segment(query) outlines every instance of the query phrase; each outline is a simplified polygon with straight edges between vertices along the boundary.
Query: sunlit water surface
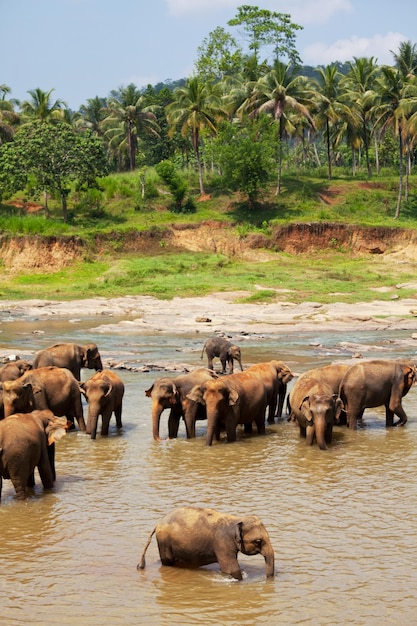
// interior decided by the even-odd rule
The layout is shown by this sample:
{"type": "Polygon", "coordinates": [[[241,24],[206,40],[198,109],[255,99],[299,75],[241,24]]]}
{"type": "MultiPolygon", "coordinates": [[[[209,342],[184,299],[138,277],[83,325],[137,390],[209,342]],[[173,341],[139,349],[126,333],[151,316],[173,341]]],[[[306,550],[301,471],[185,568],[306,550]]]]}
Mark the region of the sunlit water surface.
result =
{"type": "MultiPolygon", "coordinates": [[[[268,427],[266,436],[240,436],[234,445],[222,441],[207,449],[204,443],[205,424],[199,423],[197,440],[186,441],[182,425],[179,439],[157,443],[151,438],[150,403],[144,392],[161,373],[121,370],[120,374],[126,384],[122,434],[118,434],[112,419],[110,437],[93,440],[79,432],[67,434],[57,445],[57,481],[53,492],[43,494],[38,475],[35,495],[23,503],[16,501],[10,481],[4,481],[0,515],[1,555],[0,600],[0,622],[5,624],[116,625],[145,624],[165,626],[195,624],[262,625],[341,624],[374,625],[417,624],[417,394],[414,388],[402,402],[410,420],[405,428],[385,430],[383,411],[372,409],[365,412],[365,427],[355,432],[336,427],[330,451],[307,448],[295,425],[284,420],[268,427]],[[276,577],[266,581],[263,557],[238,557],[245,576],[240,584],[224,577],[216,564],[196,571],[161,566],[155,539],[148,550],[146,570],[137,572],[136,566],[148,535],[158,520],[174,507],[188,504],[208,506],[236,514],[258,513],[269,531],[276,556],[276,577]]],[[[204,336],[112,334],[94,330],[106,320],[86,320],[71,324],[60,321],[5,321],[1,324],[0,347],[22,355],[58,341],[96,341],[104,358],[132,364],[168,361],[201,365],[200,355],[204,336]]],[[[244,363],[282,358],[297,372],[351,357],[340,342],[352,342],[367,346],[366,357],[416,355],[409,331],[388,334],[294,334],[242,338],[241,346],[244,363]]],[[[161,418],[162,434],[166,437],[167,413],[161,418]]],[[[83,370],[84,380],[93,373],[83,370]]]]}

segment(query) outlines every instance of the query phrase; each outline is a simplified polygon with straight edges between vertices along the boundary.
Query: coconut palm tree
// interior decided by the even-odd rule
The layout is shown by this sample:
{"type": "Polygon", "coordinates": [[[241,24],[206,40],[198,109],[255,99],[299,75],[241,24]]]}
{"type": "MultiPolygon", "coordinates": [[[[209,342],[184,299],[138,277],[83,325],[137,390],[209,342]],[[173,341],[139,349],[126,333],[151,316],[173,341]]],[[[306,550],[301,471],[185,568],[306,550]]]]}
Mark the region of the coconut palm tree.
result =
{"type": "Polygon", "coordinates": [[[202,130],[206,129],[216,135],[218,122],[228,116],[222,98],[222,91],[220,85],[202,81],[199,77],[195,76],[187,80],[186,84],[182,87],[177,88],[174,92],[174,101],[166,106],[166,112],[171,136],[178,130],[184,138],[191,136],[192,144],[198,170],[200,194],[204,196],[203,171],[200,152],[202,130]]]}
{"type": "Polygon", "coordinates": [[[266,113],[272,115],[274,122],[278,124],[277,183],[276,192],[277,196],[281,192],[282,172],[282,145],[285,127],[288,120],[288,113],[293,112],[303,115],[310,123],[313,128],[315,126],[308,107],[311,105],[311,97],[307,90],[306,80],[298,72],[296,66],[276,61],[270,71],[260,78],[254,86],[253,93],[242,107],[242,110],[246,109],[251,116],[266,113]]]}
{"type": "Polygon", "coordinates": [[[341,135],[339,131],[334,133],[335,138],[332,143],[332,130],[336,130],[341,126],[342,122],[351,116],[351,111],[348,105],[344,104],[341,99],[342,92],[340,84],[342,76],[336,64],[332,64],[324,67],[319,67],[316,71],[318,75],[317,79],[311,79],[310,84],[311,96],[314,103],[314,119],[318,129],[324,129],[326,145],[328,168],[328,179],[332,179],[332,148],[340,141],[341,135]]]}
{"type": "Polygon", "coordinates": [[[107,101],[108,99],[96,96],[95,98],[91,98],[87,100],[86,104],[80,105],[79,114],[76,121],[76,127],[81,130],[89,129],[96,135],[100,136],[103,134],[102,123],[106,115],[107,101]]]}
{"type": "Polygon", "coordinates": [[[378,67],[373,57],[367,58],[358,58],[354,57],[354,62],[348,62],[349,71],[346,76],[339,82],[344,92],[341,98],[348,106],[352,103],[360,121],[360,136],[362,141],[365,154],[366,165],[368,176],[372,174],[369,156],[369,149],[371,134],[373,127],[373,122],[371,114],[372,108],[375,104],[377,96],[375,89],[377,76],[379,71],[378,67]]]}
{"type": "Polygon", "coordinates": [[[52,102],[52,93],[55,89],[51,89],[46,92],[37,87],[36,89],[28,91],[31,99],[23,101],[21,104],[21,110],[24,121],[45,120],[51,121],[64,119],[64,110],[68,105],[62,100],[58,99],[52,102]]]}
{"type": "Polygon", "coordinates": [[[384,131],[389,128],[393,129],[394,135],[398,137],[399,169],[399,187],[395,214],[395,218],[399,218],[403,189],[404,139],[403,133],[406,120],[404,113],[404,103],[400,108],[404,86],[404,82],[402,74],[399,69],[389,66],[381,66],[381,74],[377,81],[378,101],[370,112],[375,116],[375,124],[384,131]]]}
{"type": "Polygon", "coordinates": [[[102,123],[104,133],[110,144],[119,154],[126,152],[128,157],[129,167],[131,171],[135,169],[138,141],[141,136],[148,133],[158,136],[158,127],[155,114],[152,110],[153,106],[147,106],[145,96],[138,91],[134,84],[129,85],[111,93],[106,111],[106,115],[102,123]]]}
{"type": "Polygon", "coordinates": [[[20,121],[20,117],[13,107],[19,102],[12,99],[6,99],[7,94],[11,93],[11,89],[7,85],[3,84],[0,87],[0,145],[6,141],[10,141],[13,137],[16,127],[20,121]]]}

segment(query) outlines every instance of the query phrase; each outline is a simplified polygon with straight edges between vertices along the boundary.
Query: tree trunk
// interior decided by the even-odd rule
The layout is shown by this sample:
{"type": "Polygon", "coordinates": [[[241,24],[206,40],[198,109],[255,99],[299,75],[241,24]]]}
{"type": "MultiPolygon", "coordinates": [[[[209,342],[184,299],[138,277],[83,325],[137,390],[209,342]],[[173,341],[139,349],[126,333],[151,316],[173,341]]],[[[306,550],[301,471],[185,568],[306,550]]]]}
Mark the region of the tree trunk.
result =
{"type": "Polygon", "coordinates": [[[327,118],[326,120],[326,135],[327,149],[328,169],[328,179],[331,180],[332,178],[332,173],[331,156],[330,135],[329,122],[327,118]]]}
{"type": "Polygon", "coordinates": [[[401,124],[399,130],[399,185],[397,201],[396,210],[394,218],[397,219],[400,214],[403,185],[403,150],[402,131],[401,124]]]}

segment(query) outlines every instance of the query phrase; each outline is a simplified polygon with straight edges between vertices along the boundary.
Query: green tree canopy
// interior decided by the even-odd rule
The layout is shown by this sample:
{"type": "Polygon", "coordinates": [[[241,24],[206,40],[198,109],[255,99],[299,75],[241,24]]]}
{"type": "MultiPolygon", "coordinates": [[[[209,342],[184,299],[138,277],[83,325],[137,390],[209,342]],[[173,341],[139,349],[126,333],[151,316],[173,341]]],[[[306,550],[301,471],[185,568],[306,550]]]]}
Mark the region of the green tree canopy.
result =
{"type": "Polygon", "coordinates": [[[67,221],[67,197],[71,183],[76,182],[78,188],[96,186],[96,178],[107,173],[106,157],[100,140],[90,133],[83,135],[77,134],[67,123],[57,121],[53,123],[42,121],[37,121],[23,126],[15,133],[14,140],[0,147],[0,189],[4,192],[12,193],[25,187],[29,175],[34,178],[37,189],[59,195],[61,199],[64,221],[67,221]]]}

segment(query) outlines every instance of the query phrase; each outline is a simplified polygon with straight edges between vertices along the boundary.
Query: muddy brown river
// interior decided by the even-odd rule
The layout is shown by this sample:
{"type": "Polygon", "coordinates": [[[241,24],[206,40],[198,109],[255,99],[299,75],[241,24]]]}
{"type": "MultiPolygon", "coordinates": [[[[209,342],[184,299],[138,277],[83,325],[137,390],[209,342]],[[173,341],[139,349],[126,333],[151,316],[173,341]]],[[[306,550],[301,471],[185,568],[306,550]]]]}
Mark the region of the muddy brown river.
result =
{"type": "MultiPolygon", "coordinates": [[[[266,436],[238,434],[237,443],[218,442],[208,449],[204,443],[205,423],[198,423],[197,440],[187,441],[182,424],[178,440],[152,441],[149,400],[144,392],[157,377],[168,374],[151,367],[148,371],[131,371],[162,362],[199,364],[204,335],[145,334],[138,331],[106,332],[106,318],[76,321],[16,319],[3,316],[0,327],[0,349],[24,357],[58,341],[96,341],[105,362],[123,362],[127,368],[118,370],[126,385],[122,433],[117,433],[113,417],[109,437],[93,440],[79,432],[71,432],[56,445],[57,482],[53,491],[44,494],[37,474],[35,494],[23,503],[16,500],[10,481],[4,481],[0,513],[1,559],[0,596],[2,624],[117,626],[140,624],[163,626],[204,624],[251,625],[372,625],[416,624],[417,617],[417,391],[414,387],[402,403],[410,419],[404,428],[386,430],[381,409],[365,411],[365,427],[353,433],[344,427],[335,428],[334,441],[328,452],[306,447],[295,425],[285,419],[268,427],[266,436]],[[222,576],[216,564],[195,570],[164,567],[160,562],[155,538],[148,550],[146,570],[135,569],[146,540],[155,523],[174,507],[188,504],[211,507],[235,514],[257,513],[267,527],[275,550],[276,578],[265,580],[264,558],[238,555],[245,576],[241,583],[222,576]]],[[[239,336],[244,364],[277,358],[286,361],[296,373],[360,354],[368,358],[417,355],[409,330],[387,333],[328,333],[324,332],[239,336]]],[[[167,436],[167,411],[161,417],[162,435],[167,436]]],[[[83,380],[93,373],[84,369],[83,380]]]]}

